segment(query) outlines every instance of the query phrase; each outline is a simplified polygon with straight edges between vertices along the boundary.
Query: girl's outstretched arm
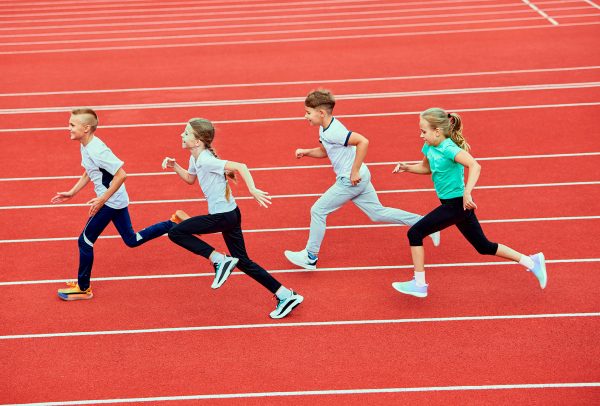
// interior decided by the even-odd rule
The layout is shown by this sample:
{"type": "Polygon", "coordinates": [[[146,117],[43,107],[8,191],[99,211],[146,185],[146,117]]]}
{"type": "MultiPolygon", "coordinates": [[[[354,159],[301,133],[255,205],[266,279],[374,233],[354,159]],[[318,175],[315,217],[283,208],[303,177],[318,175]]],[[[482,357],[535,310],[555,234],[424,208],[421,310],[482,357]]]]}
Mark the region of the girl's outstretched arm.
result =
{"type": "Polygon", "coordinates": [[[180,176],[180,178],[190,185],[194,184],[196,179],[196,175],[192,175],[185,169],[178,164],[174,158],[167,157],[163,160],[162,167],[164,169],[169,168],[173,168],[176,173],[180,176]]]}
{"type": "Polygon", "coordinates": [[[236,171],[240,174],[247,186],[250,193],[261,206],[267,208],[269,203],[271,205],[271,198],[267,192],[257,189],[255,185],[251,174],[248,168],[244,163],[240,163],[231,161],[227,161],[224,169],[230,171],[236,171]]]}
{"type": "Polygon", "coordinates": [[[393,173],[407,172],[411,173],[420,174],[431,174],[431,169],[427,157],[424,156],[422,162],[413,164],[409,164],[402,162],[398,163],[393,171],[393,173]]]}
{"type": "Polygon", "coordinates": [[[455,162],[459,163],[464,166],[468,168],[468,178],[466,183],[465,188],[463,199],[463,207],[465,210],[470,209],[476,209],[477,207],[472,198],[471,194],[479,178],[481,170],[481,166],[467,151],[461,150],[454,158],[455,162]]]}

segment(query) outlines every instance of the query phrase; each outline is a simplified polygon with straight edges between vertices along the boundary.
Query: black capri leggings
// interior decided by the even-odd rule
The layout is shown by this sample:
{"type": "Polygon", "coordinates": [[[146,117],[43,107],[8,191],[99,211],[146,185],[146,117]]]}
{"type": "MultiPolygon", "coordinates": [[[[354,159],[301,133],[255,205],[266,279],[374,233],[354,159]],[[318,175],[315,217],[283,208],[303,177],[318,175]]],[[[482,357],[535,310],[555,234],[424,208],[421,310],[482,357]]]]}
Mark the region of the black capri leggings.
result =
{"type": "Polygon", "coordinates": [[[422,246],[424,238],[433,233],[444,229],[452,225],[456,225],[459,230],[472,246],[476,249],[478,253],[485,255],[496,255],[498,248],[498,244],[491,242],[487,239],[473,210],[463,210],[463,197],[459,197],[451,199],[440,199],[442,204],[424,217],[410,228],[407,234],[411,246],[422,246]]]}
{"type": "Polygon", "coordinates": [[[194,234],[209,234],[221,232],[229,251],[230,255],[239,259],[237,267],[273,293],[282,285],[264,269],[249,258],[246,250],[241,227],[241,211],[237,208],[229,212],[197,216],[187,219],[169,230],[168,236],[173,242],[194,253],[208,259],[214,248],[201,239],[197,238],[194,234]]]}

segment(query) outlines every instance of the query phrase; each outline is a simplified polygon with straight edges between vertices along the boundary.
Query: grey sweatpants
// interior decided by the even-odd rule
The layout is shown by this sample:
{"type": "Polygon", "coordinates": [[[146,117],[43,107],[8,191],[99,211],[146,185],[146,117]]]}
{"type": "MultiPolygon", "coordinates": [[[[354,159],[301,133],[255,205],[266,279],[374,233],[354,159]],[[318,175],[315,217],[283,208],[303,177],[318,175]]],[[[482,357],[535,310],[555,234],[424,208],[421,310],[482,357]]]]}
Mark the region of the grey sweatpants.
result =
{"type": "Polygon", "coordinates": [[[364,166],[361,170],[361,182],[353,187],[349,178],[343,177],[338,177],[335,182],[315,203],[311,209],[311,218],[309,238],[307,243],[306,250],[314,254],[318,254],[326,229],[326,217],[349,201],[351,201],[365,213],[372,221],[407,225],[411,226],[417,223],[423,216],[394,208],[384,207],[380,202],[371,181],[371,176],[368,167],[364,166]]]}

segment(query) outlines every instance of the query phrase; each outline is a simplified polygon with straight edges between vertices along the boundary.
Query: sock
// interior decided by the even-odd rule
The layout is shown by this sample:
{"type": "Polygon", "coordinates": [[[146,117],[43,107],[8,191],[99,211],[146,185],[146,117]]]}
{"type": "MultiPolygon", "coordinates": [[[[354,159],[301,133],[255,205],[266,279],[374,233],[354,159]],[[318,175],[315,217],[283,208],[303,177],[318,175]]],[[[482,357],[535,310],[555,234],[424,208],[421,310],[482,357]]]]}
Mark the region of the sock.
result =
{"type": "Polygon", "coordinates": [[[281,285],[279,289],[275,293],[278,299],[283,300],[290,297],[292,295],[292,291],[281,285]]]}
{"type": "Polygon", "coordinates": [[[221,262],[225,257],[224,255],[216,251],[213,251],[210,256],[209,259],[215,264],[221,262]]]}
{"type": "Polygon", "coordinates": [[[318,259],[317,255],[312,253],[309,251],[307,251],[308,257],[311,260],[316,260],[318,259]]]}
{"type": "Polygon", "coordinates": [[[415,270],[414,275],[414,277],[416,281],[416,285],[419,286],[425,286],[427,285],[425,281],[425,272],[416,272],[415,270]]]}
{"type": "Polygon", "coordinates": [[[529,270],[533,269],[534,267],[534,263],[532,259],[528,256],[524,255],[521,255],[521,257],[518,263],[524,266],[529,270]]]}

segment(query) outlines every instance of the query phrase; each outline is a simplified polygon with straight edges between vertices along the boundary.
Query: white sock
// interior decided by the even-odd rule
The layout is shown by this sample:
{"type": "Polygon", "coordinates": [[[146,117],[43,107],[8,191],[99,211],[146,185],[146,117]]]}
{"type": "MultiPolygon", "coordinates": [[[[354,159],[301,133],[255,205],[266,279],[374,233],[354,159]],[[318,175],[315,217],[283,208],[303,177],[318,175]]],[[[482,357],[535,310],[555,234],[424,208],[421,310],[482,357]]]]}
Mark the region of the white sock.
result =
{"type": "Polygon", "coordinates": [[[524,255],[521,255],[521,257],[518,263],[524,266],[528,269],[530,270],[534,268],[534,263],[532,259],[528,256],[524,255]]]}
{"type": "Polygon", "coordinates": [[[285,286],[281,285],[279,289],[275,293],[278,299],[282,300],[288,298],[292,295],[292,291],[286,288],[285,286]]]}
{"type": "Polygon", "coordinates": [[[215,264],[221,262],[225,257],[224,255],[216,251],[213,251],[210,256],[209,259],[215,264]]]}
{"type": "Polygon", "coordinates": [[[425,286],[427,285],[425,279],[425,272],[416,272],[415,270],[414,275],[414,277],[416,281],[416,285],[419,286],[425,286]]]}

